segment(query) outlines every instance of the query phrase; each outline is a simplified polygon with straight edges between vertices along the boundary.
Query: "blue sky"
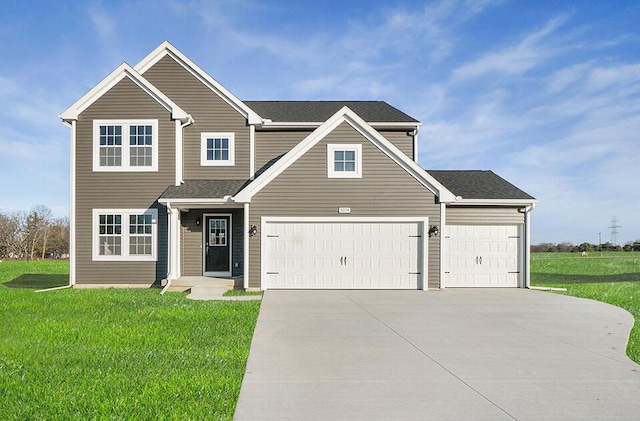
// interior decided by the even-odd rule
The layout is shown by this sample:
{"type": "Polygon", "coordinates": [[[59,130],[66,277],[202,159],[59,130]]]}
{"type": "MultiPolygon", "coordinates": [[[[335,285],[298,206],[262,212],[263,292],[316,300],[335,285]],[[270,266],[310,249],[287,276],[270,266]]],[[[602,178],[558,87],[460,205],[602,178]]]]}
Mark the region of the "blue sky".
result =
{"type": "Polygon", "coordinates": [[[492,169],[540,200],[532,215],[532,242],[598,242],[598,232],[608,241],[610,220],[616,215],[621,226],[618,243],[640,239],[640,183],[638,176],[640,153],[640,1],[393,1],[157,1],[4,1],[0,2],[0,104],[0,211],[27,209],[39,203],[49,206],[57,216],[68,215],[69,132],[57,116],[123,61],[133,65],[167,39],[241,99],[339,99],[384,100],[422,121],[419,162],[428,169],[492,169]]]}

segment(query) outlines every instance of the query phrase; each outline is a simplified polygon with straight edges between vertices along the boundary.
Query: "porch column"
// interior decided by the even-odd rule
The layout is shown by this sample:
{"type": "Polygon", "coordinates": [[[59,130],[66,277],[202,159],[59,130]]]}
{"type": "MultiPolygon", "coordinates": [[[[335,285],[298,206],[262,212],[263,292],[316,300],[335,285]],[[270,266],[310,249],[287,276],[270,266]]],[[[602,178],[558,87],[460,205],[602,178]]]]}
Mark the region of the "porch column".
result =
{"type": "Polygon", "coordinates": [[[167,276],[169,280],[174,280],[180,278],[180,227],[181,223],[180,219],[180,210],[172,208],[168,203],[167,209],[169,218],[168,235],[168,258],[169,272],[167,276]]]}

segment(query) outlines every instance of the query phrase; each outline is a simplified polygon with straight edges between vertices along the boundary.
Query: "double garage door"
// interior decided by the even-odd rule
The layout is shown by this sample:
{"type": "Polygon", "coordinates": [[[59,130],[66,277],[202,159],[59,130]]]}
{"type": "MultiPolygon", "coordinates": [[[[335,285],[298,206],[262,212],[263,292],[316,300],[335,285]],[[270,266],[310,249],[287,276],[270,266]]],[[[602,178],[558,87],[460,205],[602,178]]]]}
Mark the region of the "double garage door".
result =
{"type": "Polygon", "coordinates": [[[262,233],[263,259],[263,279],[268,289],[281,288],[304,289],[421,289],[426,266],[426,252],[423,232],[427,222],[377,221],[355,221],[347,219],[342,220],[322,221],[269,221],[264,223],[262,233]]]}
{"type": "Polygon", "coordinates": [[[445,287],[517,287],[520,279],[520,263],[519,254],[520,237],[518,225],[492,226],[448,225],[445,230],[445,246],[444,283],[445,287]]]}

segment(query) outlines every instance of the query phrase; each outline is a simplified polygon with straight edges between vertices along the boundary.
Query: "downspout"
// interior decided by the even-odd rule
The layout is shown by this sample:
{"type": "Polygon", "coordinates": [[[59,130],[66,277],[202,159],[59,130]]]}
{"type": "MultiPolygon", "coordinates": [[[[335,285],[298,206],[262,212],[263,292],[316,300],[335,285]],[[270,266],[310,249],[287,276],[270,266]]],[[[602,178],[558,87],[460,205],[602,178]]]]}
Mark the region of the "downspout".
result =
{"type": "Polygon", "coordinates": [[[76,191],[76,127],[77,121],[75,120],[68,121],[62,120],[63,124],[70,128],[70,195],[69,224],[69,259],[70,263],[69,272],[69,287],[75,286],[76,280],[76,258],[75,254],[76,250],[75,237],[76,209],[75,205],[76,191]]]}
{"type": "Polygon", "coordinates": [[[524,288],[530,288],[530,214],[531,210],[535,207],[535,203],[525,207],[524,217],[525,219],[525,228],[524,251],[524,288]]]}
{"type": "Polygon", "coordinates": [[[171,285],[172,261],[171,256],[172,251],[172,232],[173,230],[172,221],[171,213],[172,215],[172,210],[170,202],[167,202],[167,230],[167,240],[168,244],[167,251],[168,249],[167,260],[167,276],[166,278],[167,282],[161,291],[160,295],[164,295],[165,293],[171,285]]]}
{"type": "Polygon", "coordinates": [[[181,124],[179,120],[176,120],[176,133],[175,156],[176,161],[175,170],[176,174],[175,181],[175,185],[178,186],[183,183],[183,140],[184,136],[183,132],[186,127],[194,123],[195,121],[191,115],[189,114],[185,123],[181,124]]]}

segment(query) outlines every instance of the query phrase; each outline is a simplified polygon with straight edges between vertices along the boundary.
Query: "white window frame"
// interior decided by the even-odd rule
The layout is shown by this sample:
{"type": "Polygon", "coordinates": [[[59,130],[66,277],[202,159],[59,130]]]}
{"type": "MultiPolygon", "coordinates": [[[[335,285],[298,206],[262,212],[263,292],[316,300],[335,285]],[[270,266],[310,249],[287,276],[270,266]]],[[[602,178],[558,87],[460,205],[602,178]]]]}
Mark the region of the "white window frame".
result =
{"type": "Polygon", "coordinates": [[[92,250],[93,261],[157,261],[158,214],[157,209],[93,209],[92,230],[93,233],[92,250]],[[141,215],[146,214],[151,215],[152,223],[152,234],[151,255],[130,255],[129,251],[130,239],[129,227],[130,225],[129,217],[132,215],[141,215]],[[121,216],[121,255],[100,255],[99,232],[99,218],[101,214],[116,214],[121,216]]]}
{"type": "Polygon", "coordinates": [[[141,120],[93,120],[93,172],[158,172],[158,120],[149,119],[141,120]],[[136,126],[139,125],[148,125],[152,126],[152,166],[131,166],[130,163],[130,126],[136,126]],[[121,166],[100,166],[100,125],[113,125],[122,127],[121,166]]]}
{"type": "Polygon", "coordinates": [[[235,166],[235,133],[231,132],[201,132],[201,166],[235,166]],[[207,138],[228,138],[228,146],[229,152],[227,160],[207,160],[207,138]]]}
{"type": "Polygon", "coordinates": [[[362,178],[362,144],[327,144],[327,178],[362,178]],[[334,156],[336,151],[354,151],[356,160],[355,171],[335,171],[335,167],[334,156]]]}

